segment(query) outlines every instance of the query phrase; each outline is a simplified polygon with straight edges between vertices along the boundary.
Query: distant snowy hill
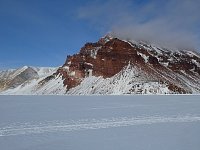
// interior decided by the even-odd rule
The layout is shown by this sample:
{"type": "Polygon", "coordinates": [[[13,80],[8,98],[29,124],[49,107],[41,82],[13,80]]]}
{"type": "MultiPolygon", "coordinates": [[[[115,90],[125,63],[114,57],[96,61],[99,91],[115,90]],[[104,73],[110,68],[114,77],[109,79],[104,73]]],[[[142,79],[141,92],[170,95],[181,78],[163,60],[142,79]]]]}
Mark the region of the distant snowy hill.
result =
{"type": "Polygon", "coordinates": [[[52,87],[45,86],[48,88],[51,90],[46,89],[40,88],[39,84],[40,82],[41,81],[47,77],[51,76],[52,74],[56,72],[57,68],[45,67],[32,67],[24,66],[24,67],[17,69],[13,69],[2,71],[0,71],[0,94],[15,94],[19,95],[30,94],[44,94],[43,92],[44,90],[45,94],[53,94],[53,92],[52,87]]]}
{"type": "Polygon", "coordinates": [[[86,43],[81,49],[79,53],[72,56],[68,56],[63,66],[58,68],[43,68],[25,67],[15,70],[9,70],[0,72],[0,94],[70,94],[77,95],[100,94],[106,95],[109,94],[183,94],[195,94],[200,93],[200,55],[196,52],[192,50],[176,50],[162,47],[144,42],[121,39],[109,36],[105,36],[95,43],[86,43]]]}

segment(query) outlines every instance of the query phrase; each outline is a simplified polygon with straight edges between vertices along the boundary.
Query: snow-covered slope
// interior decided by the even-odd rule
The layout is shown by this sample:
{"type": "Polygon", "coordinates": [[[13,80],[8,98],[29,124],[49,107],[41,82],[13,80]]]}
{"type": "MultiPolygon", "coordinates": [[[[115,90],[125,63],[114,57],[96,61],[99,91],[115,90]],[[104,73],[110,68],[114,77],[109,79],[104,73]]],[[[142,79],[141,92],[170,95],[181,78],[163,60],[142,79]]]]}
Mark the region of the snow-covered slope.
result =
{"type": "Polygon", "coordinates": [[[18,95],[35,94],[64,94],[66,90],[63,86],[62,76],[54,76],[52,75],[56,72],[57,68],[45,67],[32,67],[24,66],[24,67],[17,69],[8,70],[0,72],[1,90],[0,94],[6,95],[10,95],[14,94],[18,95]],[[49,77],[53,77],[49,79],[47,83],[43,81],[47,78],[49,77]]]}
{"type": "Polygon", "coordinates": [[[114,76],[110,78],[106,78],[106,79],[101,76],[99,77],[91,76],[84,79],[81,83],[81,84],[71,89],[67,92],[67,94],[80,95],[89,95],[93,94],[104,95],[112,94],[112,95],[133,94],[169,94],[174,92],[170,90],[169,90],[167,86],[167,85],[154,81],[146,80],[145,76],[142,72],[142,71],[135,68],[129,64],[127,67],[123,68],[123,70],[114,76]]]}

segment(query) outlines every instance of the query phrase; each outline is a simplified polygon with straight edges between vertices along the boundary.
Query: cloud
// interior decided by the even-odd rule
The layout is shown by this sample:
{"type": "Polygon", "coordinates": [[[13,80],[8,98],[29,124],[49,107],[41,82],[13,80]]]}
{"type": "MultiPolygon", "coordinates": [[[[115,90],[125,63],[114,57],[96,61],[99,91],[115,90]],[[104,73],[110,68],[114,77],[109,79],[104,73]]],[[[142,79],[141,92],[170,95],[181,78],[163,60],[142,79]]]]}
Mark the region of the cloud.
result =
{"type": "Polygon", "coordinates": [[[200,46],[200,41],[199,43],[200,35],[200,16],[199,12],[200,4],[200,0],[167,0],[169,1],[161,0],[148,1],[144,0],[143,1],[135,0],[108,0],[103,2],[98,0],[88,3],[81,7],[78,11],[78,18],[83,19],[88,22],[94,27],[99,29],[100,32],[105,33],[109,31],[113,31],[111,32],[118,37],[131,39],[136,40],[143,40],[164,46],[180,48],[196,48],[200,46]]]}

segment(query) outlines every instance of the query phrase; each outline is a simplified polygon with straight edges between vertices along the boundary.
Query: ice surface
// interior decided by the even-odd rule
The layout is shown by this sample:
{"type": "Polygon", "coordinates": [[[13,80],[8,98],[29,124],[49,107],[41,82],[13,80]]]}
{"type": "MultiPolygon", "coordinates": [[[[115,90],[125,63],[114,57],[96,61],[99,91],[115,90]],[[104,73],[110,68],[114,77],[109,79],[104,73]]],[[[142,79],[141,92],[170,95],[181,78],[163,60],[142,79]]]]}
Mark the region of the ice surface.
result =
{"type": "Polygon", "coordinates": [[[171,96],[171,95],[166,96],[0,96],[0,148],[3,150],[63,150],[88,150],[92,149],[97,150],[153,150],[199,150],[200,146],[200,96],[196,95],[191,96],[181,95],[171,96]]]}

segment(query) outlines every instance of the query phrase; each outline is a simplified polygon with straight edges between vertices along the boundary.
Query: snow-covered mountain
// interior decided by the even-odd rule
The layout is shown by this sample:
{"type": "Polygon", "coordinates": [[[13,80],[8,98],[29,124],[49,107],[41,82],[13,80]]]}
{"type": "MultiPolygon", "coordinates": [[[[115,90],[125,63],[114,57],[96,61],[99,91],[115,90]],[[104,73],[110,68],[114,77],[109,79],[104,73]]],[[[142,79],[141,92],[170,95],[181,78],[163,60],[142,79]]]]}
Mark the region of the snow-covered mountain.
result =
{"type": "Polygon", "coordinates": [[[16,69],[12,69],[1,71],[0,72],[0,94],[22,94],[36,94],[36,91],[38,91],[38,83],[42,80],[56,72],[57,68],[49,67],[36,67],[24,66],[24,67],[16,69]]]}
{"type": "Polygon", "coordinates": [[[45,73],[45,71],[31,67],[26,67],[16,70],[9,70],[0,73],[1,89],[1,94],[72,94],[76,95],[99,94],[176,94],[174,93],[183,94],[193,94],[200,93],[200,55],[196,52],[192,50],[172,50],[168,48],[164,48],[151,44],[116,38],[109,36],[105,36],[95,43],[86,43],[81,49],[79,53],[72,56],[68,56],[63,66],[56,69],[51,69],[45,73]],[[4,78],[9,79],[9,83],[5,82],[4,78]]]}

